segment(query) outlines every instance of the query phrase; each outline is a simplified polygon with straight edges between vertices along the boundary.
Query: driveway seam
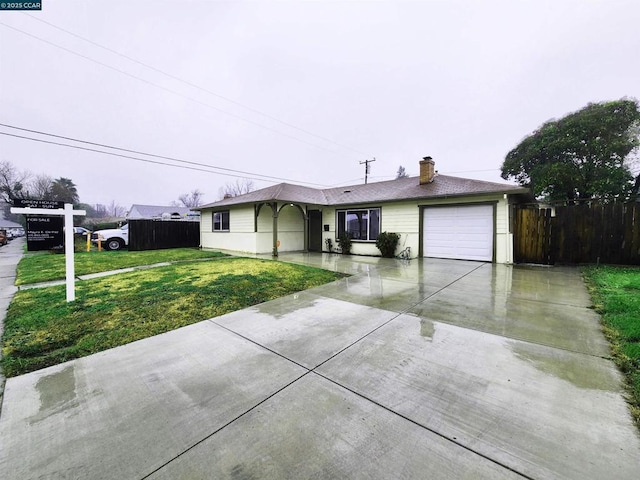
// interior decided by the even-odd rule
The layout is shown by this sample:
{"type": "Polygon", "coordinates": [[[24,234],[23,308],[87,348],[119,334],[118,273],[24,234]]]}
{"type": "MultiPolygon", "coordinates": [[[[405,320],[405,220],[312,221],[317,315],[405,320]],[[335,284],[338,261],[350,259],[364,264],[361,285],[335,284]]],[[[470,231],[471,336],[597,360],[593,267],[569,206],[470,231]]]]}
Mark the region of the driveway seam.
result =
{"type": "Polygon", "coordinates": [[[361,398],[409,422],[430,432],[437,436],[458,446],[495,464],[529,480],[535,480],[535,478],[517,470],[512,467],[492,458],[491,457],[461,443],[456,440],[441,433],[434,429],[420,423],[382,404],[377,401],[370,398],[365,395],[354,390],[330,378],[314,369],[311,373],[313,373],[361,398]]]}
{"type": "MultiPolygon", "coordinates": [[[[468,275],[477,269],[482,267],[484,265],[481,265],[461,276],[455,280],[429,295],[422,300],[412,305],[408,308],[398,313],[399,312],[388,311],[395,314],[393,317],[367,333],[333,355],[316,366],[314,369],[318,368],[353,346],[369,336],[381,328],[387,325],[401,316],[409,313],[409,311],[430,298],[434,295],[447,288],[454,283],[468,275]]],[[[373,309],[377,307],[369,307],[373,309]]],[[[384,310],[383,308],[378,310],[384,310]]]]}
{"type": "Polygon", "coordinates": [[[279,393],[309,374],[312,371],[308,370],[301,375],[269,395],[259,402],[250,408],[246,410],[212,432],[204,437],[169,460],[162,465],[140,478],[140,480],[144,480],[148,478],[182,456],[207,440],[233,423],[246,415],[279,393]]]}
{"type": "Polygon", "coordinates": [[[238,332],[231,329],[230,328],[218,323],[213,319],[204,320],[211,323],[245,340],[278,356],[308,371],[307,373],[313,370],[305,366],[266,346],[252,339],[245,336],[238,332]]]}

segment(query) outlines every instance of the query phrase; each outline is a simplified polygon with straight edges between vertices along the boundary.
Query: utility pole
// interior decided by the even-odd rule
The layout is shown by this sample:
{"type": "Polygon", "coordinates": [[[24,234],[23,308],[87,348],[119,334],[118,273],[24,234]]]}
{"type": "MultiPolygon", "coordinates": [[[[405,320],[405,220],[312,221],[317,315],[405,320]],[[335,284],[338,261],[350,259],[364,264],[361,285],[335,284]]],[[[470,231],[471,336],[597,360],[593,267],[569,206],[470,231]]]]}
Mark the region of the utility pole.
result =
{"type": "Polygon", "coordinates": [[[369,163],[374,162],[376,161],[375,157],[371,160],[367,160],[359,162],[361,164],[365,164],[365,184],[367,184],[368,176],[368,175],[370,172],[370,168],[369,163]]]}

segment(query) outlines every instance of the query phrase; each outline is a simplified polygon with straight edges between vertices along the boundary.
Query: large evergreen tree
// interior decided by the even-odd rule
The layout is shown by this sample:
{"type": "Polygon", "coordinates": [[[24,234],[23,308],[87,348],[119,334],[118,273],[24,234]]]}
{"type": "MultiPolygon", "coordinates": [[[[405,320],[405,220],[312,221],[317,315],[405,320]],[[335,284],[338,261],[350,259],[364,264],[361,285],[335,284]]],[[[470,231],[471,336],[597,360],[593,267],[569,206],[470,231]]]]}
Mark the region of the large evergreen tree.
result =
{"type": "Polygon", "coordinates": [[[50,194],[51,196],[51,200],[59,201],[67,203],[76,204],[79,202],[79,197],[76,186],[71,179],[62,177],[52,181],[50,194]]]}
{"type": "Polygon", "coordinates": [[[548,121],[526,138],[507,155],[502,166],[502,178],[507,179],[512,178],[522,185],[530,187],[535,195],[553,201],[577,203],[595,199],[605,201],[627,200],[634,190],[634,179],[629,164],[633,154],[639,147],[640,112],[637,100],[622,99],[617,101],[589,104],[581,110],[567,115],[559,120],[548,121]]]}

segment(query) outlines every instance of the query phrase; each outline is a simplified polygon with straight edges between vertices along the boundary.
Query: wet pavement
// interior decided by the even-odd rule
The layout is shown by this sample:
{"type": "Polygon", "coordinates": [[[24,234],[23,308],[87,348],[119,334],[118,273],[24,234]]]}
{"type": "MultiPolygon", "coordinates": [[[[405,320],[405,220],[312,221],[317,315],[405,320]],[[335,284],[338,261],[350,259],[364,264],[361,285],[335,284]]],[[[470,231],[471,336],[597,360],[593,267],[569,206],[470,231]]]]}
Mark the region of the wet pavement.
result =
{"type": "Polygon", "coordinates": [[[6,479],[65,478],[125,478],[130,479],[253,478],[513,478],[636,479],[640,470],[640,437],[624,401],[620,375],[608,357],[609,350],[577,269],[519,267],[462,261],[429,259],[405,261],[336,255],[284,254],[279,259],[318,266],[352,275],[339,281],[61,365],[7,380],[0,425],[0,470],[6,479]]]}

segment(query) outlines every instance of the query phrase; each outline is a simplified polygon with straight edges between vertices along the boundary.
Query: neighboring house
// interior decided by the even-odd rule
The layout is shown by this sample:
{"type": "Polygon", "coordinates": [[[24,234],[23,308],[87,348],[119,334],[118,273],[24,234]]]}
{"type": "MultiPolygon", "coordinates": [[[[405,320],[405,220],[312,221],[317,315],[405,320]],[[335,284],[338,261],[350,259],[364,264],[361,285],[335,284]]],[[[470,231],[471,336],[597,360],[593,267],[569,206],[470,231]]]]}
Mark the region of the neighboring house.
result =
{"type": "Polygon", "coordinates": [[[0,215],[0,229],[6,229],[23,228],[23,226],[19,223],[4,219],[5,218],[0,215]]]}
{"type": "Polygon", "coordinates": [[[513,236],[511,230],[511,204],[532,200],[528,189],[511,185],[440,175],[435,172],[433,159],[426,157],[420,163],[420,176],[346,187],[318,189],[284,183],[198,207],[201,213],[201,248],[229,250],[259,254],[298,251],[327,251],[326,239],[331,239],[335,247],[339,235],[345,231],[353,237],[352,253],[362,255],[381,255],[374,242],[382,231],[399,233],[400,237],[397,253],[410,246],[411,256],[465,259],[506,263],[513,263],[513,236]]]}
{"type": "Polygon", "coordinates": [[[162,220],[200,221],[200,214],[199,212],[187,207],[162,206],[140,205],[132,205],[126,217],[127,220],[147,219],[162,220]]]}

